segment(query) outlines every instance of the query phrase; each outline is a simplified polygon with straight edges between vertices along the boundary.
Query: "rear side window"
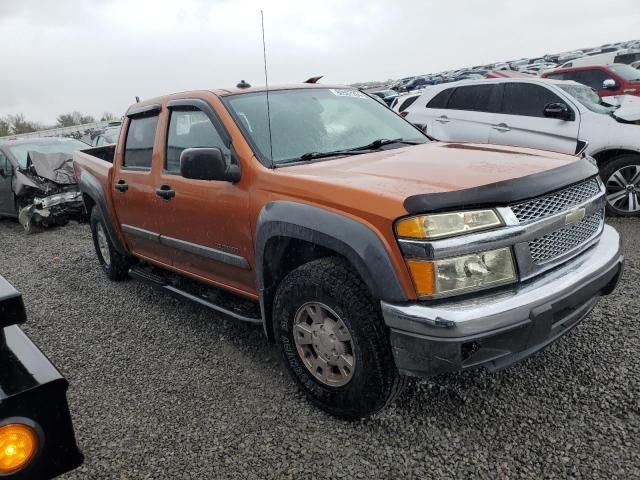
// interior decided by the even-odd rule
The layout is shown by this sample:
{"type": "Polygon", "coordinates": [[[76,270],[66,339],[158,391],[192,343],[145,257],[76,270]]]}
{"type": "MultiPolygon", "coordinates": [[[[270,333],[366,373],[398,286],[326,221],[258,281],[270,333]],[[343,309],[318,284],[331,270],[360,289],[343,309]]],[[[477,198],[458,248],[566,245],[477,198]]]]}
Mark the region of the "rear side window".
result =
{"type": "Polygon", "coordinates": [[[487,112],[491,111],[491,99],[494,89],[494,85],[474,85],[458,87],[454,90],[449,99],[447,106],[448,109],[487,112]]]}
{"type": "Polygon", "coordinates": [[[599,90],[603,88],[603,82],[608,79],[611,79],[612,77],[602,70],[587,70],[576,72],[575,76],[575,80],[578,82],[588,86],[595,90],[599,90]]]}
{"type": "Polygon", "coordinates": [[[544,108],[548,103],[563,102],[563,100],[554,93],[546,88],[538,85],[523,83],[507,83],[505,86],[501,113],[506,114],[523,116],[544,117],[544,108]]]}
{"type": "Polygon", "coordinates": [[[229,164],[230,158],[230,152],[213,124],[209,118],[203,111],[189,107],[173,109],[171,113],[167,142],[165,164],[165,170],[172,173],[180,173],[180,156],[183,150],[190,148],[206,148],[217,147],[221,149],[229,164]]]}
{"type": "Polygon", "coordinates": [[[442,109],[446,108],[449,98],[454,89],[446,89],[439,93],[433,98],[429,101],[426,107],[427,108],[442,109]]]}
{"type": "Polygon", "coordinates": [[[402,112],[411,106],[419,97],[420,96],[415,96],[405,100],[399,108],[399,111],[402,112]]]}
{"type": "Polygon", "coordinates": [[[574,80],[575,77],[573,72],[565,72],[561,73],[557,73],[546,75],[545,74],[545,78],[547,78],[557,80],[574,80]]]}
{"type": "Polygon", "coordinates": [[[138,117],[130,119],[127,135],[123,163],[123,167],[128,168],[151,169],[153,147],[158,119],[158,114],[152,116],[138,117]]]}
{"type": "Polygon", "coordinates": [[[0,170],[2,170],[5,176],[7,176],[11,175],[12,171],[12,167],[4,153],[0,151],[0,170]]]}

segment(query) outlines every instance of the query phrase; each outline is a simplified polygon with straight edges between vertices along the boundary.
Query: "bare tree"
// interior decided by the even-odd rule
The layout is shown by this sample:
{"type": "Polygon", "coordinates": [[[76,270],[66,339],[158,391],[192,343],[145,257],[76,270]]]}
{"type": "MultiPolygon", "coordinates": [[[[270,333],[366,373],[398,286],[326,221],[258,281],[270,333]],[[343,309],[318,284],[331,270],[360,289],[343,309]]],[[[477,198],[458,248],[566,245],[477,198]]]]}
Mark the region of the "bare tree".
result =
{"type": "Polygon", "coordinates": [[[104,112],[101,117],[100,121],[112,121],[116,120],[116,116],[109,112],[104,112]]]}
{"type": "Polygon", "coordinates": [[[95,122],[95,118],[89,115],[84,115],[77,111],[70,113],[62,114],[57,117],[57,127],[66,127],[91,123],[95,122]]]}
{"type": "Polygon", "coordinates": [[[18,114],[14,115],[9,115],[7,118],[10,124],[11,134],[19,134],[28,133],[40,130],[44,127],[36,122],[27,121],[23,114],[18,114]]]}

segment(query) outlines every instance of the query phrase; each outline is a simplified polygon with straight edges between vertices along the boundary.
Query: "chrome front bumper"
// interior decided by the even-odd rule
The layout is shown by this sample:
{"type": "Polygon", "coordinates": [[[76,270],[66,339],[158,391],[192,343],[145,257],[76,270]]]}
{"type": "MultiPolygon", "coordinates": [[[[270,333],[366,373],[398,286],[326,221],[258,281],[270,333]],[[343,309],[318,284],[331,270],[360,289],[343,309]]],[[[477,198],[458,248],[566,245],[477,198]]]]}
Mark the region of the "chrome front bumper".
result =
{"type": "Polygon", "coordinates": [[[482,294],[457,300],[453,299],[405,304],[381,303],[385,322],[391,331],[391,339],[396,365],[405,374],[427,376],[446,371],[482,366],[492,369],[501,368],[517,361],[544,347],[570,330],[592,310],[600,296],[608,294],[614,289],[622,271],[623,257],[620,238],[615,229],[606,225],[597,243],[577,257],[554,269],[499,293],[482,294]]]}

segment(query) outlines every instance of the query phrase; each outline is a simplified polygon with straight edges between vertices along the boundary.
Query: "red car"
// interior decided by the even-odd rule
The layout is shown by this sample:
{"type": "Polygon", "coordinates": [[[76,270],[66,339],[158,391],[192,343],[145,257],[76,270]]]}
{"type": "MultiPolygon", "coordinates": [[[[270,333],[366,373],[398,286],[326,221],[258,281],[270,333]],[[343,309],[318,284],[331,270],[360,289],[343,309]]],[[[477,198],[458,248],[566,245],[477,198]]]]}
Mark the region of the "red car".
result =
{"type": "Polygon", "coordinates": [[[573,80],[577,82],[588,86],[594,89],[601,97],[627,94],[630,95],[640,96],[640,71],[628,65],[622,64],[609,64],[611,65],[578,67],[559,69],[544,73],[541,77],[559,80],[573,80]]]}

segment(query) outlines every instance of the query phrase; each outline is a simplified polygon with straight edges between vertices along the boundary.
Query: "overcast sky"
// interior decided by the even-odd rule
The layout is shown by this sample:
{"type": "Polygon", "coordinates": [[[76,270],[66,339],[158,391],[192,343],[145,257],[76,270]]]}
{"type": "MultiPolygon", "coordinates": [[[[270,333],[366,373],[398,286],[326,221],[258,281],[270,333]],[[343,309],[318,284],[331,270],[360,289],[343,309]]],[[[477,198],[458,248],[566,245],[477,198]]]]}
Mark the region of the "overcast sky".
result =
{"type": "Polygon", "coordinates": [[[264,84],[259,10],[264,8],[269,75],[271,84],[299,82],[311,76],[324,74],[326,83],[347,83],[400,77],[528,56],[535,56],[618,41],[640,38],[640,0],[605,2],[601,0],[435,0],[355,1],[345,0],[299,1],[209,0],[0,0],[0,116],[22,112],[28,119],[53,124],[57,114],[76,110],[99,117],[106,110],[120,116],[137,95],[143,98],[184,90],[233,86],[242,78],[253,84],[264,84]]]}

